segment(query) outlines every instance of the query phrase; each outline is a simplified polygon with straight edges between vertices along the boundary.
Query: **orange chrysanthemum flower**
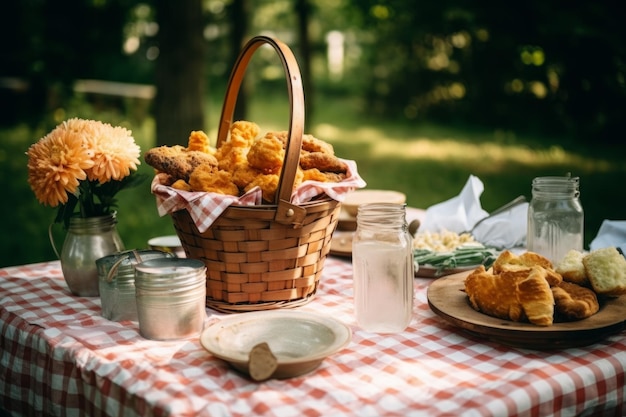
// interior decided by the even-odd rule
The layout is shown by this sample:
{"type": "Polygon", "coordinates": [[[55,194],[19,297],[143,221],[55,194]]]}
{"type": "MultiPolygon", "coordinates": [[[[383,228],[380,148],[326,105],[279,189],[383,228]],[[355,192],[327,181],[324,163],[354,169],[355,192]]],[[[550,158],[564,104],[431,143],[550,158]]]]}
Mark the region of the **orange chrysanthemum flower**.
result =
{"type": "Polygon", "coordinates": [[[114,195],[124,187],[136,185],[138,181],[128,178],[139,164],[140,148],[135,142],[130,131],[121,127],[116,127],[97,121],[74,118],[62,123],[28,149],[28,181],[37,199],[42,203],[54,207],[60,205],[60,216],[67,222],[70,216],[77,214],[84,217],[107,215],[115,204],[114,195]],[[101,185],[112,181],[121,181],[112,187],[101,185]],[[67,202],[70,210],[63,210],[67,202]],[[79,210],[75,214],[75,206],[79,210]]]}
{"type": "Polygon", "coordinates": [[[135,143],[130,131],[122,127],[114,127],[108,124],[101,124],[97,132],[89,138],[90,146],[94,151],[93,159],[94,165],[91,169],[87,171],[87,175],[90,180],[96,180],[101,183],[105,183],[111,180],[120,180],[129,175],[131,170],[135,171],[140,163],[139,159],[140,153],[140,148],[135,143]]]}
{"type": "Polygon", "coordinates": [[[75,193],[79,185],[79,181],[86,178],[85,170],[91,168],[94,164],[91,150],[87,148],[82,136],[79,132],[68,130],[64,123],[56,128],[38,142],[30,146],[27,154],[29,158],[28,167],[28,181],[37,199],[42,203],[54,207],[61,203],[66,203],[68,199],[68,193],[75,193]]]}

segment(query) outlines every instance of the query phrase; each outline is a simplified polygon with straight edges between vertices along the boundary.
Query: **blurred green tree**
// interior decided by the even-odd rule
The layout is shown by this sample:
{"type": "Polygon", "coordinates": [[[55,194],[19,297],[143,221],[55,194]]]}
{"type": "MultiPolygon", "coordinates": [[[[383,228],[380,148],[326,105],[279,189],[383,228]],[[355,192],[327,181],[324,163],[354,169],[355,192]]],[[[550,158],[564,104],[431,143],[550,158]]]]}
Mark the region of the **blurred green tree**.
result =
{"type": "Polygon", "coordinates": [[[156,62],[156,81],[157,93],[155,105],[156,135],[157,145],[186,144],[185,140],[191,131],[205,129],[204,113],[204,98],[206,94],[204,78],[204,61],[206,45],[203,36],[204,20],[201,0],[187,0],[175,2],[168,0],[155,0],[156,16],[159,26],[158,36],[159,56],[156,62]]]}
{"type": "Polygon", "coordinates": [[[364,48],[366,55],[362,76],[367,80],[367,94],[372,112],[387,116],[452,123],[479,124],[524,132],[565,134],[583,140],[591,138],[611,142],[621,140],[626,123],[622,115],[626,107],[626,30],[618,3],[606,1],[573,3],[561,1],[493,2],[485,0],[410,3],[399,0],[361,0],[356,3],[363,16],[365,26],[377,35],[364,48]]]}

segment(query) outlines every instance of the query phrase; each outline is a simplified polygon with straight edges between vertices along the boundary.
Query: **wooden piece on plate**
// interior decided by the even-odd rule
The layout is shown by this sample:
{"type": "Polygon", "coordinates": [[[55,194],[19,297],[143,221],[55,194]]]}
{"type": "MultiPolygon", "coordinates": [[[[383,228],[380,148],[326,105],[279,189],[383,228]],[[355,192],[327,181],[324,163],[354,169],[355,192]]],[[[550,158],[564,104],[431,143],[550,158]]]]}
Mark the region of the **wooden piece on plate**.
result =
{"type": "Polygon", "coordinates": [[[277,368],[278,364],[277,359],[274,355],[266,342],[262,342],[254,346],[251,351],[249,357],[249,375],[256,381],[262,381],[270,378],[277,368]]]}

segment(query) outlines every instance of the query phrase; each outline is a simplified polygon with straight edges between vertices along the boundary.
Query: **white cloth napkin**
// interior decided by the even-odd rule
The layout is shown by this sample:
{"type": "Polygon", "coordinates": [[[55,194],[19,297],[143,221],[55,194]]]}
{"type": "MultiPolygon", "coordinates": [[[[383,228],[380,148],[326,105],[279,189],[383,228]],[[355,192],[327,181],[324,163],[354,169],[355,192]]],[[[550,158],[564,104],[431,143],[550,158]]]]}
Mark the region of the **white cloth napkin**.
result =
{"type": "Polygon", "coordinates": [[[484,244],[498,248],[512,248],[526,246],[528,203],[522,203],[504,212],[498,214],[484,221],[476,227],[472,233],[475,239],[484,244]]]}
{"type": "MultiPolygon", "coordinates": [[[[430,207],[426,211],[425,217],[418,231],[440,232],[445,230],[459,233],[470,230],[478,221],[487,216],[488,212],[481,207],[480,198],[484,189],[483,181],[471,174],[468,180],[459,195],[430,207]]],[[[528,203],[523,203],[484,221],[473,232],[475,239],[486,245],[501,248],[511,248],[525,245],[527,229],[527,217],[528,203]]]]}
{"type": "Polygon", "coordinates": [[[619,247],[626,251],[626,220],[604,220],[601,225],[597,235],[590,243],[590,250],[595,250],[601,248],[614,246],[615,247],[619,247]]]}

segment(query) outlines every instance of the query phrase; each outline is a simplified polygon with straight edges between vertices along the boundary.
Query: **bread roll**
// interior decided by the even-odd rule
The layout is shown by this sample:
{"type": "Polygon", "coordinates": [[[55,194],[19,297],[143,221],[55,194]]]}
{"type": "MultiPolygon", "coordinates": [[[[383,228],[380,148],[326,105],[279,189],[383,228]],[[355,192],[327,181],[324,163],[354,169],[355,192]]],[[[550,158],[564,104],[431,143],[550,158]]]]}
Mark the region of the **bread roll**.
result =
{"type": "Polygon", "coordinates": [[[626,293],[626,258],[619,253],[615,247],[608,247],[595,250],[590,253],[583,258],[583,264],[585,268],[586,274],[594,291],[599,295],[614,296],[618,296],[626,293]]]}
{"type": "Polygon", "coordinates": [[[587,278],[585,268],[583,263],[583,259],[585,255],[581,252],[576,250],[569,250],[562,260],[556,265],[555,271],[560,274],[565,281],[572,282],[584,286],[588,286],[589,282],[587,278]]]}

